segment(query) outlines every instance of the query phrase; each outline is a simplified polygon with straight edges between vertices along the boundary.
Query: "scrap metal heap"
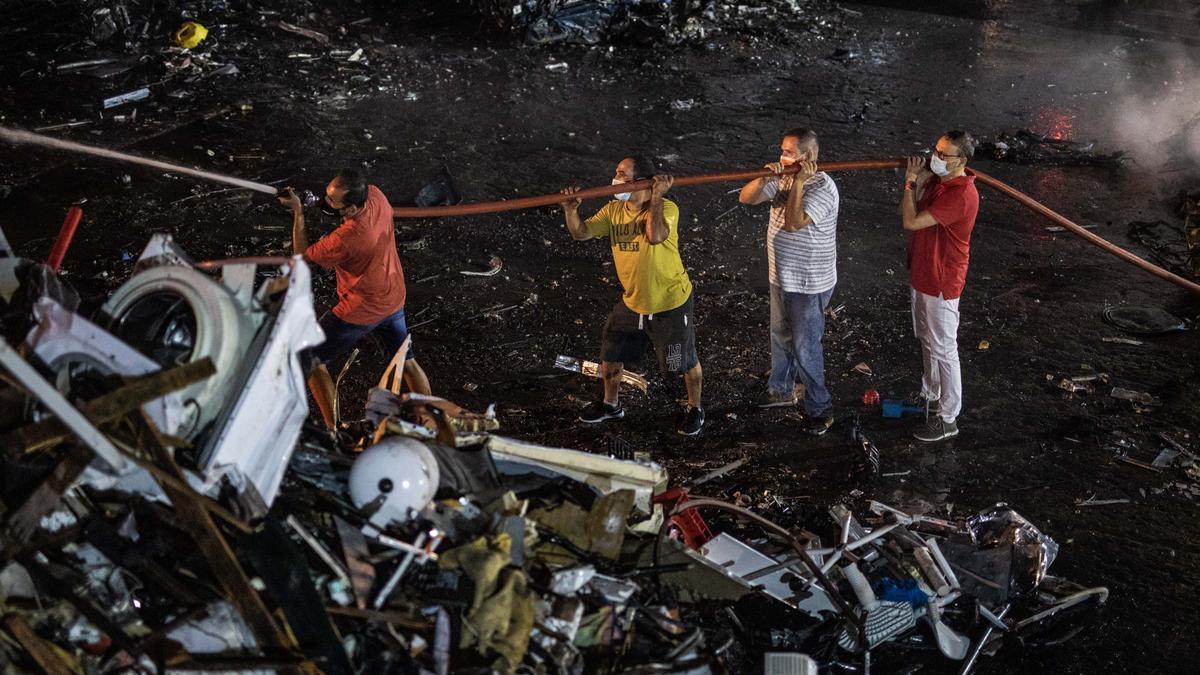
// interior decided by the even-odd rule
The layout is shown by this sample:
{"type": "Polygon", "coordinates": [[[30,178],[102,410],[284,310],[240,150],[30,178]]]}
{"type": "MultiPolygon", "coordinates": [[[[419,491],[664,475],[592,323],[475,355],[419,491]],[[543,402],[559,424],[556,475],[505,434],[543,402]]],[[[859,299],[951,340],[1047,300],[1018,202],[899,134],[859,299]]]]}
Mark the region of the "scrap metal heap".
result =
{"type": "Polygon", "coordinates": [[[370,673],[821,672],[945,658],[961,662],[963,672],[1005,644],[1053,643],[1077,631],[1079,614],[1105,603],[1106,588],[1082,589],[1047,574],[1059,545],[1004,504],[957,522],[928,517],[873,501],[823,508],[771,498],[733,503],[690,495],[646,456],[626,459],[527,443],[499,435],[494,413],[472,414],[446,400],[398,393],[403,349],[368,398],[365,419],[347,424],[337,440],[305,425],[307,406],[297,353],[323,339],[313,318],[307,267],[297,258],[194,263],[165,236],[148,245],[133,276],[91,320],[78,314],[32,262],[0,250],[5,316],[25,315],[29,330],[20,346],[0,341],[3,469],[0,545],[0,658],[8,672],[76,673],[189,671],[370,673]]]}

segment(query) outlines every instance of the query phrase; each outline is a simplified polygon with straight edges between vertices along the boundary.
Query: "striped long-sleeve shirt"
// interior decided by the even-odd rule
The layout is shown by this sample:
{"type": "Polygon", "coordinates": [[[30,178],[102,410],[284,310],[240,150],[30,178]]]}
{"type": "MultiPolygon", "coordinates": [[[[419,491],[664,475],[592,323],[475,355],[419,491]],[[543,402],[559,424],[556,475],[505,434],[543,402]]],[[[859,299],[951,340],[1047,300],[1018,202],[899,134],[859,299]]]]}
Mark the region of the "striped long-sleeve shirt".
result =
{"type": "Polygon", "coordinates": [[[763,187],[763,194],[772,201],[767,236],[769,282],[780,287],[783,291],[811,294],[822,293],[834,287],[837,281],[836,262],[836,240],[837,220],[840,197],[834,181],[825,172],[819,172],[804,185],[803,207],[813,223],[795,232],[787,232],[783,230],[787,198],[794,181],[792,175],[769,179],[763,187]]]}

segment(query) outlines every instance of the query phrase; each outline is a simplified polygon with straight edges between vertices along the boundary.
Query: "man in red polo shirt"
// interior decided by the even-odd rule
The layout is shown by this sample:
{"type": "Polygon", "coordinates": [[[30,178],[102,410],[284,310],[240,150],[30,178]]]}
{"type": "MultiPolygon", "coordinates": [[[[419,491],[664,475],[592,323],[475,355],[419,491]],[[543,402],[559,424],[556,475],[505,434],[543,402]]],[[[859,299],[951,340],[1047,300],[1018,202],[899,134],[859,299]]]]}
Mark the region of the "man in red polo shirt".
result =
{"type": "Polygon", "coordinates": [[[965,167],[975,152],[976,141],[969,133],[957,130],[948,132],[939,139],[926,167],[924,157],[909,157],[900,207],[903,226],[910,234],[908,253],[914,331],[921,345],[923,360],[923,377],[920,398],[926,405],[927,428],[913,435],[918,440],[932,443],[958,435],[956,420],[962,408],[961,372],[957,344],[959,317],[959,300],[965,285],[968,266],[970,237],[978,213],[979,199],[974,174],[965,167]]]}
{"type": "MultiPolygon", "coordinates": [[[[383,193],[374,185],[368,185],[362,171],[345,168],[326,187],[325,202],[344,219],[337,229],[310,245],[306,236],[303,207],[296,193],[290,187],[278,200],[293,212],[292,250],[308,262],[335,270],[339,302],[319,320],[326,339],[305,354],[305,368],[309,370],[309,385],[327,428],[333,429],[334,383],[325,364],[346,354],[360,339],[373,331],[381,338],[388,354],[395,354],[408,336],[405,314],[406,290],[404,276],[395,245],[392,208],[383,193]]],[[[403,373],[404,381],[411,391],[427,395],[431,393],[428,379],[410,349],[403,373]]]]}

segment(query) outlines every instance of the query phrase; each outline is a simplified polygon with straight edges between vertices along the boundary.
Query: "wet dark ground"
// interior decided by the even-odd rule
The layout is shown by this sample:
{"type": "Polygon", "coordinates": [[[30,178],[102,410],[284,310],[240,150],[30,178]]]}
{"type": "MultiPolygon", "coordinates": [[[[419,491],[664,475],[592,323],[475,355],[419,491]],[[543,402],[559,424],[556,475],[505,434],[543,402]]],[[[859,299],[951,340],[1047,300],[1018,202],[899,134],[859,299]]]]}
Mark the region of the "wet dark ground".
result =
{"type": "MultiPolygon", "coordinates": [[[[598,382],[550,368],[557,354],[595,358],[604,314],[621,293],[605,245],[571,241],[556,210],[398,223],[399,239],[415,243],[401,251],[409,286],[409,315],[420,357],[437,393],[477,410],[495,401],[505,433],[545,444],[603,451],[613,437],[649,452],[683,482],[741,456],[753,461],[697,493],[763,492],[819,503],[870,498],[960,516],[1005,500],[1063,545],[1053,571],[1085,585],[1110,587],[1110,605],[1085,632],[1058,648],[1006,650],[982,662],[979,672],[1189,672],[1199,625],[1200,509],[1167,487],[1174,479],[1113,460],[1121,441],[1137,459],[1153,460],[1160,430],[1193,447],[1200,424],[1200,346],[1189,332],[1149,338],[1136,347],[1101,340],[1124,335],[1100,319],[1106,305],[1155,305],[1189,318],[1200,314],[1198,300],[1067,235],[1045,233],[1046,222],[984,187],[959,335],[966,398],[958,439],[930,447],[909,440],[917,422],[885,420],[857,403],[866,387],[899,398],[919,386],[920,361],[909,314],[902,231],[896,216],[900,175],[875,172],[835,175],[842,195],[838,285],[825,344],[829,384],[843,417],[861,411],[865,431],[883,451],[883,478],[866,485],[846,477],[853,455],[843,422],[821,440],[809,440],[789,414],[752,409],[768,368],[764,212],[737,206],[732,184],[679,190],[682,254],[696,287],[699,350],[705,369],[706,428],[696,440],[674,434],[677,393],[655,381],[649,398],[626,391],[627,419],[598,428],[580,428],[574,412],[598,391],[598,382]],[[1114,385],[1154,393],[1164,405],[1143,413],[1102,393],[1070,397],[1046,379],[1093,371],[1110,373],[1114,385]],[[467,278],[459,270],[483,269],[492,253],[505,260],[500,276],[467,278]],[[1092,496],[1131,503],[1089,508],[1075,503],[1092,496]],[[853,372],[864,361],[874,375],[853,372]]],[[[1112,123],[1120,91],[1179,97],[1180,73],[1163,68],[1179,45],[1140,38],[1017,2],[994,4],[987,20],[846,3],[845,31],[780,42],[731,38],[715,48],[522,49],[416,20],[392,30],[375,21],[335,37],[333,49],[365,49],[367,64],[350,63],[300,36],[260,31],[249,48],[229,36],[218,54],[242,72],[178,86],[139,109],[137,123],[105,121],[56,134],[317,192],[340,166],[364,162],[374,181],[399,203],[445,164],[469,202],[548,192],[569,184],[605,184],[617,159],[641,150],[678,175],[756,166],[776,157],[780,131],[803,123],[821,132],[823,160],[887,157],[929,146],[945,128],[961,126],[981,134],[1023,127],[1059,131],[1115,151],[1112,123]]],[[[17,249],[32,258],[46,255],[66,205],[85,197],[86,220],[66,261],[67,274],[93,306],[128,276],[130,262],[153,231],[169,231],[197,258],[288,251],[288,216],[269,199],[148,171],[22,149],[0,155],[0,181],[16,188],[0,205],[0,223],[17,249]]],[[[1123,246],[1129,220],[1173,219],[1171,196],[1196,175],[1186,170],[1022,167],[979,162],[979,166],[1123,246]]],[[[58,81],[30,75],[3,90],[4,123],[28,128],[69,120],[58,81]]],[[[377,345],[367,345],[343,390],[350,416],[386,361],[377,345]]],[[[332,301],[332,274],[316,279],[319,310],[332,301]]],[[[934,657],[928,672],[950,671],[934,657]]]]}

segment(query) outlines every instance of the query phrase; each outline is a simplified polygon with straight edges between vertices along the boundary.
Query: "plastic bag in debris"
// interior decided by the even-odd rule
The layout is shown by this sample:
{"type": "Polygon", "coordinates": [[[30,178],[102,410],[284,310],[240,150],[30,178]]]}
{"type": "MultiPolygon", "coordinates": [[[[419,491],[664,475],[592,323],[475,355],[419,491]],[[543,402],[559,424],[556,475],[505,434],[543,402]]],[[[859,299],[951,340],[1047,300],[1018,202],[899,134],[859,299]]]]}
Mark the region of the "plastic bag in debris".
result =
{"type": "Polygon", "coordinates": [[[1000,503],[965,521],[969,532],[977,547],[985,549],[1011,546],[1014,554],[1012,561],[1012,584],[1018,592],[1026,592],[1036,587],[1042,580],[1057,554],[1059,548],[1058,544],[1005,504],[1000,503]]]}

